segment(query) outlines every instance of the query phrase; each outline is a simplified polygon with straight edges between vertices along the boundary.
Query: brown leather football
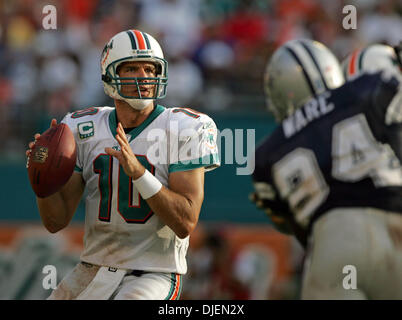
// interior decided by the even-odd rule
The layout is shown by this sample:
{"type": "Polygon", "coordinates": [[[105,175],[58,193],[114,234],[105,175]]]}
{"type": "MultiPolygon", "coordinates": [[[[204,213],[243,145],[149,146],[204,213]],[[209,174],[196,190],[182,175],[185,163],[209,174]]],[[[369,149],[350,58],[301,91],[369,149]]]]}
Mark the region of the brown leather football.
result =
{"type": "Polygon", "coordinates": [[[47,197],[60,190],[63,185],[69,180],[74,170],[77,152],[76,143],[72,132],[66,124],[61,123],[51,128],[50,128],[43,133],[36,142],[29,157],[27,166],[28,174],[32,188],[37,196],[42,198],[47,197]]]}

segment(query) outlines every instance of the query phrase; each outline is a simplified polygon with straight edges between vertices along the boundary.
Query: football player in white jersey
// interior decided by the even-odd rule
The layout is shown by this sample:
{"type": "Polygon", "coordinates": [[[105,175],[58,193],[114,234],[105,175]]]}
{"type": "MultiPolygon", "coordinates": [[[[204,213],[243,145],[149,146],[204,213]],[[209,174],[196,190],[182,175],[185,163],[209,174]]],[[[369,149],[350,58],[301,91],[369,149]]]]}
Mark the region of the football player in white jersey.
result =
{"type": "Polygon", "coordinates": [[[356,49],[343,60],[342,65],[343,72],[345,79],[350,80],[357,76],[361,75],[364,72],[376,72],[380,70],[386,70],[400,75],[402,71],[402,42],[397,46],[393,47],[385,44],[373,44],[363,48],[356,49]]]}
{"type": "MultiPolygon", "coordinates": [[[[117,34],[106,44],[101,57],[102,80],[106,94],[114,99],[115,107],[93,107],[67,114],[63,120],[73,132],[77,145],[77,159],[75,171],[70,179],[60,191],[46,198],[37,198],[37,203],[44,226],[52,233],[58,232],[69,224],[86,189],[86,203],[84,249],[81,255],[81,262],[61,282],[48,299],[178,299],[182,289],[182,276],[187,272],[186,255],[189,243],[189,236],[197,224],[204,196],[204,172],[214,169],[220,165],[216,142],[217,130],[214,121],[206,115],[187,108],[166,108],[154,102],[166,95],[168,76],[167,62],[157,41],[149,34],[136,30],[127,30],[117,34]]],[[[27,157],[34,144],[30,142],[27,157]]],[[[51,126],[57,123],[53,118],[51,126]]]]}

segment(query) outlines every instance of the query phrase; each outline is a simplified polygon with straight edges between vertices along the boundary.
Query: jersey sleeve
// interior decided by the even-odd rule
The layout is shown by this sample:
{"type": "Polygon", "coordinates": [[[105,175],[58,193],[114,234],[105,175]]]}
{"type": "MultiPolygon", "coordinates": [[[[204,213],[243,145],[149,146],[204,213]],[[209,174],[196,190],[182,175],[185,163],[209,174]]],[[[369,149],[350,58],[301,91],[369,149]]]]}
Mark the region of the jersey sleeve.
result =
{"type": "Polygon", "coordinates": [[[217,143],[217,127],[213,120],[208,116],[204,114],[199,114],[183,108],[177,108],[172,111],[170,122],[170,127],[174,129],[169,132],[170,142],[169,159],[169,172],[184,171],[192,170],[197,168],[204,167],[207,172],[220,166],[220,162],[217,143]]]}
{"type": "Polygon", "coordinates": [[[78,129],[72,118],[73,113],[69,113],[63,118],[64,119],[60,122],[65,124],[69,127],[72,132],[77,145],[78,150],[77,151],[77,157],[75,166],[74,171],[80,173],[82,173],[83,169],[83,165],[81,151],[80,145],[78,137],[78,129]]]}
{"type": "MultiPolygon", "coordinates": [[[[402,123],[402,84],[401,79],[393,78],[392,82],[388,83],[386,89],[388,96],[385,97],[386,100],[390,101],[387,106],[386,118],[385,119],[387,125],[395,123],[400,124],[402,123]]],[[[375,99],[379,99],[381,97],[375,97],[375,99]]]]}
{"type": "Polygon", "coordinates": [[[377,85],[372,91],[372,100],[371,98],[372,107],[377,113],[377,117],[379,117],[388,125],[394,123],[401,123],[402,121],[401,108],[402,110],[402,92],[401,77],[396,77],[396,75],[388,74],[386,72],[382,72],[377,75],[377,77],[379,80],[377,85]]]}
{"type": "Polygon", "coordinates": [[[387,105],[385,124],[386,124],[384,137],[383,139],[389,144],[399,160],[402,161],[402,87],[400,82],[397,87],[395,81],[392,86],[388,85],[388,101],[391,100],[387,105]]]}
{"type": "Polygon", "coordinates": [[[253,179],[254,192],[251,198],[252,202],[254,202],[258,208],[264,210],[264,211],[270,219],[274,226],[279,232],[287,234],[293,234],[291,226],[289,222],[292,215],[286,202],[282,201],[277,190],[276,189],[270,173],[269,150],[273,149],[271,144],[272,139],[267,138],[256,151],[256,166],[252,177],[253,179]]]}

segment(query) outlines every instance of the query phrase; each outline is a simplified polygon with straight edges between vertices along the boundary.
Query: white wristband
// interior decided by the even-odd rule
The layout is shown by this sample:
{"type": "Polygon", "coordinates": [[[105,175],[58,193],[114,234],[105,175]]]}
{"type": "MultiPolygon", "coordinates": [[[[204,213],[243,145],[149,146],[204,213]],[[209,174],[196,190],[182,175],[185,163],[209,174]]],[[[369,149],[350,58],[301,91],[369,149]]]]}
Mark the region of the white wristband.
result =
{"type": "Polygon", "coordinates": [[[145,170],[145,173],[139,178],[135,180],[133,180],[133,182],[135,186],[141,195],[143,199],[147,199],[158,193],[162,186],[161,182],[153,175],[147,170],[145,170]]]}

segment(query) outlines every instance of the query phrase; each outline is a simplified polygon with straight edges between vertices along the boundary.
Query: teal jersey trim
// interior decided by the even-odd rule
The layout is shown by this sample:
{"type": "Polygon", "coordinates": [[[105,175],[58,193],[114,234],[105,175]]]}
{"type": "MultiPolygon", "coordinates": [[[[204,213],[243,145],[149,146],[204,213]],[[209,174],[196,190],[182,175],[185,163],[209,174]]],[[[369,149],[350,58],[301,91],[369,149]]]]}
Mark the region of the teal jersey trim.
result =
{"type": "Polygon", "coordinates": [[[217,154],[211,154],[200,158],[191,160],[187,160],[185,161],[172,164],[169,165],[169,173],[179,171],[186,171],[191,170],[202,167],[206,167],[211,166],[215,164],[219,164],[219,155],[217,154]]]}
{"type": "Polygon", "coordinates": [[[74,171],[79,172],[81,173],[83,170],[84,169],[80,168],[76,165],[75,164],[74,171]]]}
{"type": "MultiPolygon", "coordinates": [[[[139,126],[131,130],[128,134],[131,136],[129,142],[130,142],[138,136],[146,127],[162,113],[165,109],[166,108],[160,105],[156,105],[156,106],[152,112],[144,122],[139,126]]],[[[114,109],[109,115],[109,123],[110,129],[114,137],[116,136],[117,132],[116,133],[117,125],[116,109],[114,109]]]]}
{"type": "Polygon", "coordinates": [[[171,273],[171,277],[170,275],[171,280],[171,284],[170,289],[168,294],[164,300],[169,300],[173,294],[173,293],[175,289],[176,284],[175,273],[171,273]]]}

